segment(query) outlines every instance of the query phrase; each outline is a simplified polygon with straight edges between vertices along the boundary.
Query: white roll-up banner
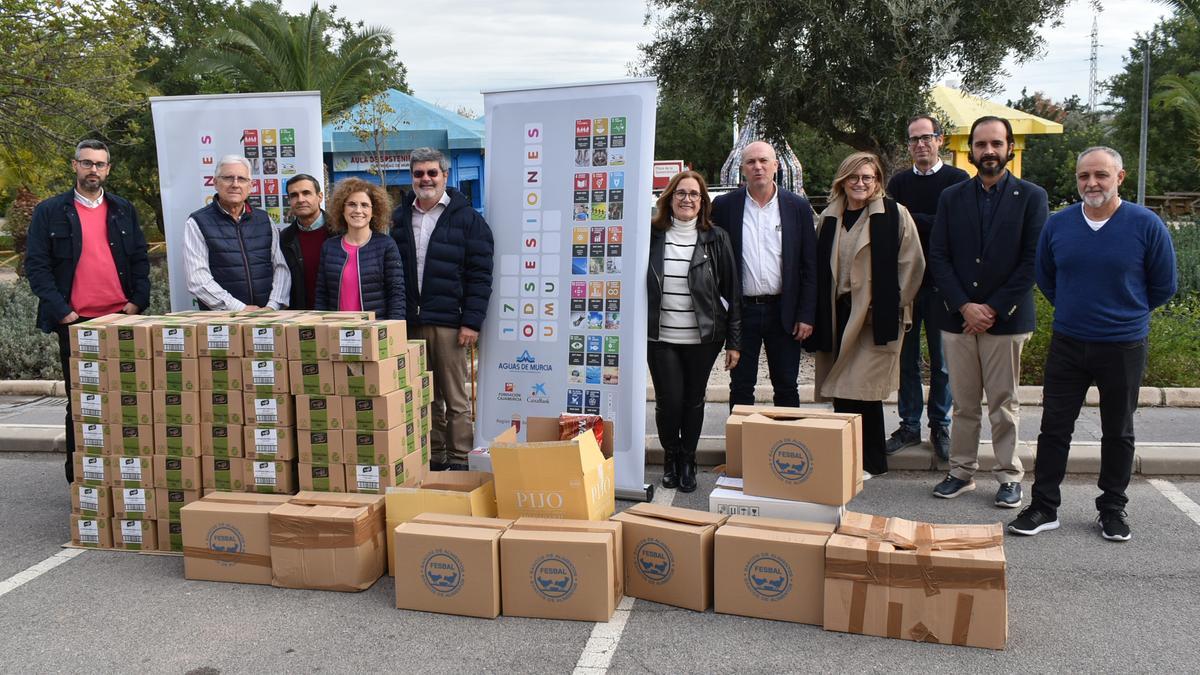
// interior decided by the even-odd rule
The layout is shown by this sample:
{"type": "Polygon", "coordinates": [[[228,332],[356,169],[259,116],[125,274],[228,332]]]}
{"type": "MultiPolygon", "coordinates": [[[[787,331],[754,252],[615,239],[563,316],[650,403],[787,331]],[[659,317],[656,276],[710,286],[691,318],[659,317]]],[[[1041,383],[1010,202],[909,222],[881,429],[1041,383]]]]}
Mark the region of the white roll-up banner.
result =
{"type": "Polygon", "coordinates": [[[215,164],[223,155],[243,155],[252,163],[252,190],[248,202],[252,208],[263,208],[278,228],[286,219],[286,180],[300,172],[323,178],[320,91],[161,97],[150,97],[157,149],[170,283],[171,310],[180,311],[197,306],[187,290],[183,260],[183,227],[189,215],[215,198],[215,164]]]}
{"type": "Polygon", "coordinates": [[[495,238],[493,291],[481,339],[476,434],[480,446],[510,426],[531,416],[556,417],[563,412],[601,415],[613,424],[616,487],[619,495],[644,494],[646,395],[646,294],[657,86],[653,78],[484,92],[486,121],[486,214],[495,238]]]}

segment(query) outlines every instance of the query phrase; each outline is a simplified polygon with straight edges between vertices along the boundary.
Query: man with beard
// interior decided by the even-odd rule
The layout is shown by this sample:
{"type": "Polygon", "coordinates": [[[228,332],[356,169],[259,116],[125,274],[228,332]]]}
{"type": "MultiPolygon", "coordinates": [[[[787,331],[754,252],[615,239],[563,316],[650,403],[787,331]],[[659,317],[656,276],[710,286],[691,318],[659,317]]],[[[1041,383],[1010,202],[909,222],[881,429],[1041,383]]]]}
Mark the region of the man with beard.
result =
{"type": "Polygon", "coordinates": [[[1099,389],[1102,436],[1098,486],[1103,493],[1095,499],[1102,538],[1112,541],[1127,541],[1132,537],[1125,510],[1135,451],[1133,419],[1147,356],[1150,311],[1167,302],[1177,289],[1176,262],[1169,231],[1160,218],[1148,209],[1122,200],[1117,191],[1125,176],[1121,155],[1109,147],[1091,147],[1077,156],[1077,188],[1083,201],[1058,212],[1047,221],[1037,248],[1036,282],[1055,309],[1052,338],[1046,360],[1043,385],[1043,414],[1038,442],[1031,504],[1007,528],[1012,532],[1029,536],[1059,527],[1057,515],[1071,438],[1089,385],[1099,389]]]}
{"type": "Polygon", "coordinates": [[[474,436],[466,387],[468,350],[476,345],[491,295],[494,243],[490,227],[461,192],[447,187],[449,161],[440,151],[430,148],[416,148],[410,156],[413,193],[407,195],[392,215],[392,234],[400,250],[405,275],[406,315],[410,334],[426,340],[427,360],[434,382],[431,431],[431,466],[436,470],[467,470],[467,454],[473,446],[474,436]]]}
{"type": "Polygon", "coordinates": [[[290,301],[287,308],[294,310],[312,309],[314,305],[317,274],[320,264],[321,249],[328,236],[328,229],[325,225],[325,213],[321,207],[323,199],[319,181],[309,174],[297,174],[287,181],[285,187],[291,219],[291,224],[280,233],[280,246],[292,279],[290,301]]]}
{"type": "Polygon", "coordinates": [[[1035,328],[1036,316],[1032,289],[1037,241],[1048,214],[1047,195],[1041,187],[1013,176],[1005,167],[1013,157],[1014,141],[1011,123],[999,117],[987,116],[976,119],[969,134],[970,162],[979,170],[976,178],[947,188],[940,198],[931,238],[929,264],[935,284],[943,300],[943,342],[953,400],[949,475],[934,488],[934,496],[949,499],[975,489],[973,477],[977,469],[982,410],[981,397],[986,393],[995,463],[992,474],[1000,484],[993,503],[1002,508],[1017,508],[1022,502],[1023,467],[1017,452],[1019,413],[1018,388],[1022,347],[1035,328]]]}
{"type": "Polygon", "coordinates": [[[69,325],[113,313],[138,314],[148,306],[150,299],[149,265],[146,242],[135,210],[129,201],[103,189],[111,168],[110,156],[105,144],[96,140],[83,140],[77,146],[72,164],[76,179],[74,189],[43,201],[36,207],[28,229],[25,269],[32,291],[39,299],[37,326],[45,333],[57,333],[60,360],[67,393],[65,473],[68,482],[74,481],[73,458],[75,437],[71,411],[69,325]]]}

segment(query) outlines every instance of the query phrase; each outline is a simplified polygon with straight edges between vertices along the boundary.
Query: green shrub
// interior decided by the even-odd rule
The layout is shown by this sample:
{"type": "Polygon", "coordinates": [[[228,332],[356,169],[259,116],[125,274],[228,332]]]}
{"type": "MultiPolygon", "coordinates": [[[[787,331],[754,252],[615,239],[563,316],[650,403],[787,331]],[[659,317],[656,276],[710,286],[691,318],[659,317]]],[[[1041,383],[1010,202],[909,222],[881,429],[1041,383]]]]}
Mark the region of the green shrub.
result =
{"type": "Polygon", "coordinates": [[[1200,221],[1194,218],[1172,222],[1172,238],[1176,253],[1179,282],[1179,297],[1200,296],[1200,221]]]}

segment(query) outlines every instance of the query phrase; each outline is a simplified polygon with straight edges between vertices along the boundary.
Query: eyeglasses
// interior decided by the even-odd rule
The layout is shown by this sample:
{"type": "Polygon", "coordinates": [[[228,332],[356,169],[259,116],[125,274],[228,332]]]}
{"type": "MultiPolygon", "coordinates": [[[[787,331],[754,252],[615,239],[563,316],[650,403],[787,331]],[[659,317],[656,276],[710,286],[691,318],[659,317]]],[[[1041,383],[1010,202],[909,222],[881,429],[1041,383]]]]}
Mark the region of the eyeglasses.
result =
{"type": "Polygon", "coordinates": [[[864,185],[868,185],[874,183],[877,178],[873,175],[850,175],[845,179],[848,184],[861,183],[864,185]]]}
{"type": "Polygon", "coordinates": [[[251,183],[251,179],[247,177],[239,176],[224,175],[218,176],[218,180],[226,184],[231,184],[246,185],[251,183]]]}
{"type": "Polygon", "coordinates": [[[702,196],[700,192],[696,191],[677,191],[673,193],[673,198],[678,201],[696,201],[700,200],[702,196]]]}
{"type": "Polygon", "coordinates": [[[933,140],[940,137],[940,134],[925,134],[921,135],[908,137],[907,141],[909,145],[914,146],[921,144],[932,144],[933,140]]]}
{"type": "Polygon", "coordinates": [[[412,176],[419,179],[427,176],[431,178],[437,178],[441,173],[439,169],[435,169],[423,170],[418,169],[412,171],[412,176]]]}
{"type": "Polygon", "coordinates": [[[75,160],[79,166],[87,170],[96,169],[103,170],[111,164],[105,161],[75,160]]]}

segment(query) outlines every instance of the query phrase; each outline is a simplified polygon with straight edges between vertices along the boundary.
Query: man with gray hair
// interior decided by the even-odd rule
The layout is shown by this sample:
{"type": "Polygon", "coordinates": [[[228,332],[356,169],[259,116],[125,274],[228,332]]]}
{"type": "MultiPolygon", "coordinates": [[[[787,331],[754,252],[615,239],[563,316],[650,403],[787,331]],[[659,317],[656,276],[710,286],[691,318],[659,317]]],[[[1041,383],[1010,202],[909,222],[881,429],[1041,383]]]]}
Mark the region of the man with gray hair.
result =
{"type": "Polygon", "coordinates": [[[187,288],[203,310],[281,309],[288,306],[292,279],[279,245],[279,234],[262,209],[253,209],[247,202],[252,186],[250,162],[241,155],[225,155],[218,163],[214,176],[217,192],[208,205],[192,213],[184,225],[184,260],[187,288]]]}
{"type": "Polygon", "coordinates": [[[431,425],[432,469],[465,469],[474,438],[466,389],[468,352],[477,342],[491,295],[494,242],[489,226],[461,192],[446,187],[450,162],[440,151],[430,148],[413,149],[410,159],[413,193],[407,194],[392,216],[392,233],[403,259],[407,304],[406,314],[410,333],[426,340],[428,365],[434,380],[433,416],[431,425]]]}
{"type": "Polygon", "coordinates": [[[1135,451],[1133,419],[1146,362],[1151,311],[1167,302],[1177,290],[1176,260],[1168,228],[1154,212],[1119,198],[1118,189],[1125,177],[1121,155],[1111,148],[1099,146],[1085,149],[1076,160],[1077,189],[1082,200],[1049,217],[1039,239],[1035,268],[1037,284],[1054,308],[1053,331],[1043,376],[1043,414],[1038,442],[1031,504],[1007,528],[1012,532],[1028,536],[1060,527],[1057,516],[1072,434],[1089,385],[1099,389],[1102,437],[1097,522],[1104,540],[1127,541],[1132,537],[1125,510],[1135,451]]]}

